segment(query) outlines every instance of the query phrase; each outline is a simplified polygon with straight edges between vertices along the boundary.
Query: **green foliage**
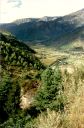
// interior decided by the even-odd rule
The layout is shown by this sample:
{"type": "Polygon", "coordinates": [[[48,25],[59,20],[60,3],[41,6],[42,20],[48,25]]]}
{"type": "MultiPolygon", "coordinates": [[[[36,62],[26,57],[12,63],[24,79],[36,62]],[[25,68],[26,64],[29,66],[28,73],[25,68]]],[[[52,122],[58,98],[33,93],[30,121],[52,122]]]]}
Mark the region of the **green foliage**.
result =
{"type": "Polygon", "coordinates": [[[19,105],[20,105],[21,94],[20,92],[21,88],[20,88],[24,83],[25,87],[24,90],[29,87],[33,89],[35,84],[36,84],[37,87],[39,85],[35,83],[40,77],[41,71],[42,71],[41,69],[45,68],[38,58],[35,55],[35,51],[33,50],[23,43],[16,40],[16,38],[11,35],[5,35],[0,33],[0,48],[1,46],[0,54],[1,68],[2,68],[0,73],[1,77],[0,86],[0,128],[31,128],[32,126],[32,122],[30,117],[26,115],[22,116],[21,117],[20,112],[24,112],[21,109],[19,105]],[[38,78],[36,77],[37,75],[38,77],[38,78]],[[38,75],[39,73],[39,77],[38,75]]]}
{"type": "Polygon", "coordinates": [[[31,114],[28,113],[27,110],[22,111],[24,110],[22,110],[17,114],[8,118],[9,119],[4,122],[5,123],[0,124],[0,128],[34,128],[34,123],[35,123],[34,119],[31,114]]]}
{"type": "Polygon", "coordinates": [[[0,34],[0,44],[1,48],[0,53],[1,59],[0,57],[1,65],[1,71],[0,92],[0,127],[3,128],[33,128],[32,125],[32,118],[26,115],[22,116],[21,117],[20,112],[24,112],[20,109],[20,89],[21,91],[20,87],[23,86],[23,82],[25,86],[25,89],[28,85],[30,88],[30,85],[32,89],[35,88],[34,85],[38,86],[39,85],[35,82],[40,78],[40,71],[45,68],[38,58],[35,55],[33,50],[23,43],[16,40],[16,38],[10,35],[6,35],[0,34]],[[39,73],[39,77],[38,75],[39,73]]]}
{"type": "Polygon", "coordinates": [[[15,66],[20,66],[25,68],[26,67],[33,67],[33,68],[38,70],[45,67],[43,65],[39,60],[34,54],[33,50],[31,49],[27,46],[21,42],[17,41],[14,37],[12,40],[10,36],[7,36],[7,37],[4,35],[3,34],[4,38],[2,38],[0,42],[1,49],[0,53],[1,51],[1,55],[3,58],[3,65],[8,64],[15,66]]]}
{"type": "Polygon", "coordinates": [[[63,98],[62,94],[63,90],[62,81],[61,73],[60,73],[59,69],[56,69],[54,70],[50,68],[46,69],[43,73],[41,77],[42,81],[42,86],[38,89],[37,94],[35,100],[35,104],[38,110],[46,110],[48,108],[52,110],[54,110],[52,109],[59,111],[57,110],[62,110],[63,108],[63,98]]]}
{"type": "Polygon", "coordinates": [[[20,88],[18,82],[14,82],[16,83],[12,83],[12,85],[11,89],[8,94],[7,100],[5,104],[6,109],[5,109],[8,115],[14,114],[18,113],[20,100],[20,88]]]}
{"type": "Polygon", "coordinates": [[[18,83],[17,82],[15,83],[13,82],[8,74],[4,72],[4,74],[2,76],[0,83],[0,122],[2,122],[8,118],[9,116],[13,116],[14,114],[18,113],[19,109],[20,97],[20,88],[18,83]]]}
{"type": "Polygon", "coordinates": [[[25,116],[27,115],[20,116],[22,115],[18,115],[12,118],[9,118],[7,121],[0,125],[0,128],[34,128],[33,125],[33,121],[30,115],[25,116]]]}

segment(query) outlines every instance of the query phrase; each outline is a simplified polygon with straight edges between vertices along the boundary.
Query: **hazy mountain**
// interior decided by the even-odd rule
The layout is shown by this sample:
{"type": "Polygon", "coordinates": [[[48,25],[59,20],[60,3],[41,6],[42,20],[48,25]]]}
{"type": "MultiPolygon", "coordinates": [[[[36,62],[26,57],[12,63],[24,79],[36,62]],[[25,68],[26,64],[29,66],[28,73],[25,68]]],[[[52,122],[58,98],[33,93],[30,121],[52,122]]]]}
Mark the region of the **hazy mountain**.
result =
{"type": "Polygon", "coordinates": [[[76,39],[76,38],[80,38],[80,40],[84,40],[84,9],[83,9],[74,13],[61,17],[51,17],[35,18],[30,18],[20,19],[8,24],[4,24],[0,25],[0,29],[3,30],[7,30],[14,34],[17,38],[26,42],[30,42],[37,43],[39,42],[45,44],[45,45],[47,44],[49,45],[61,43],[59,44],[65,44],[70,42],[76,39]],[[77,37],[76,35],[77,32],[77,37]],[[78,34],[79,33],[81,34],[78,34]]]}
{"type": "Polygon", "coordinates": [[[58,18],[59,17],[49,17],[45,16],[41,18],[25,18],[16,20],[12,23],[16,24],[20,24],[29,22],[33,22],[46,21],[44,22],[52,21],[58,18]]]}

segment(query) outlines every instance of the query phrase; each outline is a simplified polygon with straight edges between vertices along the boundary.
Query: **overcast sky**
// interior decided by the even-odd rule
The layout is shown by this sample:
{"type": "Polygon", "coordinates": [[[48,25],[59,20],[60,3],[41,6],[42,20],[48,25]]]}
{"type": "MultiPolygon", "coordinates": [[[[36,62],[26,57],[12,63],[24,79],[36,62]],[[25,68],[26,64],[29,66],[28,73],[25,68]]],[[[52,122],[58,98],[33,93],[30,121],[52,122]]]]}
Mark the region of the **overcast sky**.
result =
{"type": "Polygon", "coordinates": [[[83,8],[84,8],[84,0],[0,0],[0,22],[6,23],[7,22],[11,22],[15,20],[20,18],[35,17],[51,16],[61,16],[74,12],[83,8]]]}

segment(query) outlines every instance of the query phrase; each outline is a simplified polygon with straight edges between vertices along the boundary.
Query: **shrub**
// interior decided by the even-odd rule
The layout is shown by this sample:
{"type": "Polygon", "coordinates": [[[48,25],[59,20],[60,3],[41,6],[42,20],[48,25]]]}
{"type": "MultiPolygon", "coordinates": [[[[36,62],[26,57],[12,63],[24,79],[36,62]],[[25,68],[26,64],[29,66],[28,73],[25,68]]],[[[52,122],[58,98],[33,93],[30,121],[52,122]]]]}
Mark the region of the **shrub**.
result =
{"type": "Polygon", "coordinates": [[[56,111],[64,109],[63,108],[63,98],[62,93],[63,89],[62,82],[61,73],[59,69],[56,69],[54,70],[50,68],[49,68],[47,69],[43,72],[43,73],[41,77],[42,81],[42,86],[38,89],[37,94],[35,98],[35,104],[37,109],[40,110],[46,110],[48,108],[52,110],[58,110],[56,111]]]}
{"type": "Polygon", "coordinates": [[[3,75],[0,82],[0,122],[4,122],[9,116],[13,116],[14,114],[18,113],[20,100],[20,88],[18,83],[16,81],[15,83],[13,82],[8,74],[3,74],[3,75]]]}
{"type": "Polygon", "coordinates": [[[9,92],[10,87],[11,89],[11,82],[9,78],[9,76],[5,75],[2,79],[1,77],[0,86],[0,121],[3,121],[6,117],[7,119],[7,114],[5,110],[5,104],[7,100],[7,95],[9,92]]]}

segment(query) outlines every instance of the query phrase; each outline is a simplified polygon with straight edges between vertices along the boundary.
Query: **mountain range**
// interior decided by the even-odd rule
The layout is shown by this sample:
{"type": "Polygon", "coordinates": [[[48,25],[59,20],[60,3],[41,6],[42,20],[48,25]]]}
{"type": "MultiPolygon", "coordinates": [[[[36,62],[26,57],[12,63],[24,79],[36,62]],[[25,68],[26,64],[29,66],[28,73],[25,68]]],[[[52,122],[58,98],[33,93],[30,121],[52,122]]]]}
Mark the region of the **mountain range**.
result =
{"type": "Polygon", "coordinates": [[[52,17],[34,18],[29,18],[19,19],[11,23],[5,24],[0,24],[0,30],[8,31],[15,35],[18,39],[30,44],[35,44],[40,43],[46,45],[50,45],[61,46],[74,42],[81,40],[79,41],[83,42],[84,40],[84,9],[78,11],[65,16],[56,17],[52,17]]]}

